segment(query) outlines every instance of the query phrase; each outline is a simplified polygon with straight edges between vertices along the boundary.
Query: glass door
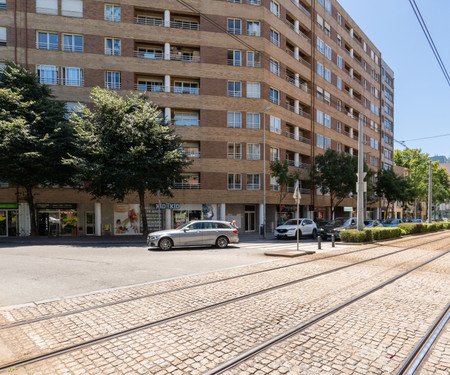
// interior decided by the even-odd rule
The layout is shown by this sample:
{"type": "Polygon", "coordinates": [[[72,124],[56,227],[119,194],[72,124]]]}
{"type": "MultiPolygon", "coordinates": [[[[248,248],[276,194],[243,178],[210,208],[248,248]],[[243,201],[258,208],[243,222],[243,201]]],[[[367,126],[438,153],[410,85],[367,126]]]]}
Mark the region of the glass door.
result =
{"type": "Polygon", "coordinates": [[[253,232],[255,231],[256,223],[255,225],[256,220],[256,216],[255,212],[250,212],[246,211],[245,214],[245,231],[248,232],[253,232]]]}
{"type": "Polygon", "coordinates": [[[94,212],[86,212],[85,215],[85,227],[86,235],[95,235],[95,217],[94,212]]]}
{"type": "Polygon", "coordinates": [[[8,216],[7,224],[8,236],[17,236],[18,232],[18,211],[15,211],[11,210],[7,212],[8,216]]]}
{"type": "Polygon", "coordinates": [[[5,210],[0,210],[0,236],[7,236],[7,211],[5,210]]]}

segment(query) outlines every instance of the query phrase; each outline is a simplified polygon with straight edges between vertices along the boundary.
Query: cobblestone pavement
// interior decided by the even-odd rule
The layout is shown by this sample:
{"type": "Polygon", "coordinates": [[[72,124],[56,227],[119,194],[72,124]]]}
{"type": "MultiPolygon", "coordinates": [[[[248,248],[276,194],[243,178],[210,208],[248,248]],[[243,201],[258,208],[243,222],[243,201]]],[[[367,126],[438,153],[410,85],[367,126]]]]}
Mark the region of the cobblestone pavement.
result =
{"type": "Polygon", "coordinates": [[[428,356],[419,370],[419,374],[424,375],[448,375],[450,370],[450,330],[448,326],[446,326],[441,334],[430,350],[428,356]]]}
{"type": "MultiPolygon", "coordinates": [[[[403,244],[404,248],[420,244],[415,248],[302,282],[172,321],[17,369],[17,373],[32,374],[201,374],[223,362],[398,274],[438,254],[437,249],[450,249],[450,235],[440,233],[417,238],[403,244]]],[[[284,343],[273,347],[229,373],[244,374],[339,374],[343,373],[368,374],[391,373],[411,350],[450,299],[450,255],[417,271],[330,317],[284,343]]],[[[106,293],[50,302],[46,304],[2,311],[3,324],[23,319],[96,304],[180,287],[268,268],[278,265],[301,263],[291,267],[145,298],[135,301],[3,330],[1,334],[0,350],[4,349],[6,361],[87,340],[106,334],[161,319],[303,277],[313,275],[370,258],[400,250],[401,241],[393,241],[377,247],[368,245],[352,249],[369,249],[361,252],[353,251],[346,255],[305,263],[307,259],[325,258],[331,253],[311,256],[301,261],[292,259],[176,280],[106,293]]],[[[449,357],[438,356],[445,366],[449,357]]]]}

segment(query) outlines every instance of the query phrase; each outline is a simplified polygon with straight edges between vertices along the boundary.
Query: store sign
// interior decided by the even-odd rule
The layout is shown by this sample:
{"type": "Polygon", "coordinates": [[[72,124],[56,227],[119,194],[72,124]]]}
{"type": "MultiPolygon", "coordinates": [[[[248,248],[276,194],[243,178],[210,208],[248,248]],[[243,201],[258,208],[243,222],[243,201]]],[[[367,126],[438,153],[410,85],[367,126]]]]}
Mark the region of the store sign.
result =
{"type": "Polygon", "coordinates": [[[179,209],[181,208],[181,204],[177,204],[173,203],[172,204],[166,203],[160,203],[162,204],[157,204],[154,206],[158,209],[179,209]]]}
{"type": "Polygon", "coordinates": [[[347,212],[353,212],[353,207],[344,207],[344,210],[342,211],[347,212]]]}
{"type": "Polygon", "coordinates": [[[57,203],[40,203],[36,204],[36,206],[37,209],[53,209],[72,210],[76,210],[77,208],[77,204],[57,203]]]}
{"type": "Polygon", "coordinates": [[[0,203],[0,209],[16,209],[18,208],[18,204],[16,203],[0,203]]]}

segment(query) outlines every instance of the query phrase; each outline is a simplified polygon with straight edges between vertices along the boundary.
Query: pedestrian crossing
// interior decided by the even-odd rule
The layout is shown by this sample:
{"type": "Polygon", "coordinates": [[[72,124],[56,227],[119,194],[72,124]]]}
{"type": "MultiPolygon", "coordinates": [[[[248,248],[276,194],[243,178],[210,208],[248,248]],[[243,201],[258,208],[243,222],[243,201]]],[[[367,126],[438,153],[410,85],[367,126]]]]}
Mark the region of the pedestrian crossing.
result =
{"type": "MultiPolygon", "coordinates": [[[[242,249],[249,250],[255,250],[260,249],[265,251],[276,250],[297,250],[297,242],[294,240],[290,241],[262,240],[256,240],[258,241],[240,242],[239,244],[233,245],[242,249]]],[[[318,249],[318,245],[317,241],[309,240],[300,240],[299,245],[299,249],[312,251],[318,249]]],[[[322,242],[322,248],[327,245],[322,242]]],[[[331,247],[331,242],[329,246],[331,247]]]]}

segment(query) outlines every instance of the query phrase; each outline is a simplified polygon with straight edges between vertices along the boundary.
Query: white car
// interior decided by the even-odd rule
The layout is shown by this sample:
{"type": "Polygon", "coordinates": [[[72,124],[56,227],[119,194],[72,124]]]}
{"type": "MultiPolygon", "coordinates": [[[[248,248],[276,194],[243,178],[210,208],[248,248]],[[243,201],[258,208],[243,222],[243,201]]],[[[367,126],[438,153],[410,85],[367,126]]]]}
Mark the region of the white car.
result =
{"type": "MultiPolygon", "coordinates": [[[[297,234],[297,219],[291,219],[282,225],[277,227],[274,232],[275,237],[279,239],[291,237],[292,238],[296,238],[297,234]]],[[[309,219],[303,218],[298,218],[299,227],[298,225],[299,234],[299,238],[303,236],[310,236],[314,239],[317,238],[318,232],[317,227],[314,221],[309,219]]]]}

